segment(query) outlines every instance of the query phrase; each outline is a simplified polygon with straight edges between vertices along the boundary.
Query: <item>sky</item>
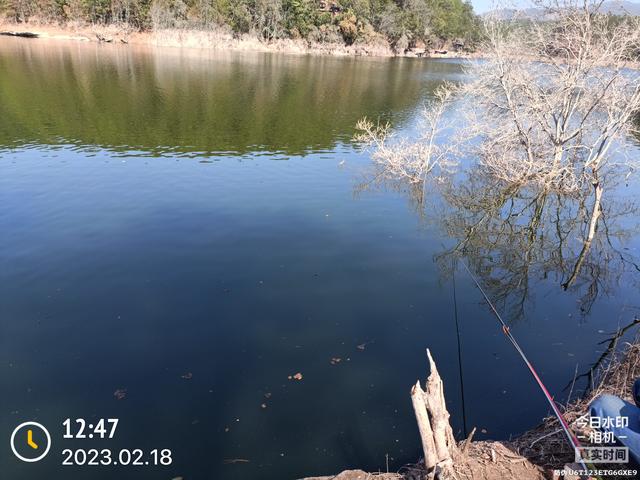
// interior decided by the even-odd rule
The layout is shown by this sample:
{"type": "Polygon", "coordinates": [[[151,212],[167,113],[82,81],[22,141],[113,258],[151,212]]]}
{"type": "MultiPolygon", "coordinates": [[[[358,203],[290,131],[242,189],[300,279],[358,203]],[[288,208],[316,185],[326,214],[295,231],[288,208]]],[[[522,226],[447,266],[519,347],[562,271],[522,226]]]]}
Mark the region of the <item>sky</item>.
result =
{"type": "MultiPolygon", "coordinates": [[[[477,14],[481,14],[491,10],[494,10],[498,4],[498,8],[505,8],[505,6],[510,8],[521,7],[526,7],[524,8],[533,7],[532,0],[470,0],[474,8],[474,10],[477,14]]],[[[634,3],[639,3],[639,0],[629,0],[634,3]]]]}
{"type": "Polygon", "coordinates": [[[471,0],[471,2],[474,8],[474,11],[479,14],[479,13],[483,13],[488,11],[492,9],[493,0],[471,0]]]}
{"type": "Polygon", "coordinates": [[[514,7],[519,6],[523,6],[527,7],[531,6],[531,2],[526,0],[470,0],[474,8],[474,11],[478,14],[484,13],[494,9],[497,4],[499,8],[504,8],[505,6],[514,7]]]}

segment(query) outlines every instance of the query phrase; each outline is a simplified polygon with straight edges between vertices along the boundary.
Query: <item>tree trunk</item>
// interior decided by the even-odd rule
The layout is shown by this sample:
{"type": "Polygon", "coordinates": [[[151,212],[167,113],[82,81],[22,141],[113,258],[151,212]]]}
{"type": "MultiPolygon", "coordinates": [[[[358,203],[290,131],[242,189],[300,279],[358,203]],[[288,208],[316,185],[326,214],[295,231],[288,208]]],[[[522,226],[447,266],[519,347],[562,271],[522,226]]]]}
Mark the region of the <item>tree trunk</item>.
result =
{"type": "Polygon", "coordinates": [[[591,243],[595,235],[598,220],[601,214],[601,200],[603,192],[603,189],[599,182],[594,183],[595,194],[594,203],[589,224],[589,228],[586,240],[587,243],[591,243]]]}
{"type": "Polygon", "coordinates": [[[449,421],[450,415],[446,407],[442,380],[429,350],[427,348],[427,354],[430,366],[430,374],[426,383],[426,391],[422,389],[419,381],[412,387],[411,396],[414,410],[422,442],[425,465],[431,476],[437,476],[441,478],[452,476],[453,459],[458,453],[457,445],[449,421]]]}
{"type": "Polygon", "coordinates": [[[603,192],[603,188],[597,180],[594,184],[595,195],[594,200],[594,204],[592,208],[587,234],[583,246],[570,275],[568,280],[562,284],[562,288],[566,290],[574,283],[577,278],[591,246],[592,241],[596,234],[598,220],[601,215],[601,201],[603,192]]]}

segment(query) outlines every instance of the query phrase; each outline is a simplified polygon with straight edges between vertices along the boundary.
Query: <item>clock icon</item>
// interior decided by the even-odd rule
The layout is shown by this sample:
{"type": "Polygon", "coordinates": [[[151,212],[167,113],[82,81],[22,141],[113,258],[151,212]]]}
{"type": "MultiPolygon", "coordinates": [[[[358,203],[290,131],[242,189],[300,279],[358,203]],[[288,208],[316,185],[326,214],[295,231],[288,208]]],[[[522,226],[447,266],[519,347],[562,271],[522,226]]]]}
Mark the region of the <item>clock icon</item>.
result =
{"type": "Polygon", "coordinates": [[[16,427],[11,436],[10,442],[11,448],[15,456],[24,462],[36,462],[44,458],[49,452],[51,445],[51,436],[44,426],[35,422],[24,422],[16,427]]]}

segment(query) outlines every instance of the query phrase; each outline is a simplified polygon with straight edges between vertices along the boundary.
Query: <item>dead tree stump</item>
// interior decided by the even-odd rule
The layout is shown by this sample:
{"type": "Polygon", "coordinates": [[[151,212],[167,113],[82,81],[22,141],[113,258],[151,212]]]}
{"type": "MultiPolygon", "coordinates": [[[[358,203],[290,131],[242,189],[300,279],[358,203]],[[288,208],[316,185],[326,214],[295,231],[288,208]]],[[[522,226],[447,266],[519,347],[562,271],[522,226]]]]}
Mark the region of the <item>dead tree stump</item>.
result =
{"type": "Polygon", "coordinates": [[[453,463],[458,454],[458,448],[449,421],[450,415],[446,407],[444,394],[443,383],[429,349],[426,349],[430,367],[430,373],[426,383],[426,391],[422,389],[419,381],[411,388],[411,397],[421,438],[425,464],[430,478],[455,478],[453,463]]]}

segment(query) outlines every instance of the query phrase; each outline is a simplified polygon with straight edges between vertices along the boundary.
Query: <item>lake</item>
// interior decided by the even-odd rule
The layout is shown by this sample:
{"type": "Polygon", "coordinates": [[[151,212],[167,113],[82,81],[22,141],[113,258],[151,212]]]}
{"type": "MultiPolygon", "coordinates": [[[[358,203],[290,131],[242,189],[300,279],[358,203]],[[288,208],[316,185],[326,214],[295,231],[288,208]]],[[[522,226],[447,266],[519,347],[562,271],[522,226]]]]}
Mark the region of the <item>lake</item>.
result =
{"type": "MultiPolygon", "coordinates": [[[[17,462],[7,445],[0,450],[0,461],[8,479],[86,479],[87,469],[61,465],[63,448],[171,448],[174,463],[163,467],[92,467],[91,480],[122,478],[151,479],[282,479],[334,473],[349,467],[395,471],[420,457],[420,444],[409,397],[410,386],[427,375],[426,347],[432,350],[442,376],[457,438],[476,425],[479,438],[507,439],[537,424],[549,411],[545,399],[462,268],[452,275],[453,261],[466,261],[497,301],[518,340],[559,402],[568,398],[571,380],[599,359],[613,333],[639,314],[637,216],[632,204],[638,182],[620,185],[607,198],[607,227],[571,279],[580,250],[580,205],[551,198],[531,203],[525,192],[506,205],[535,206],[532,223],[499,210],[488,215],[470,200],[492,196],[492,188],[477,178],[432,191],[419,201],[401,185],[360,189],[371,163],[368,155],[352,143],[355,122],[365,116],[390,122],[397,130],[412,133],[422,105],[442,81],[464,80],[461,62],[442,60],[333,58],[163,49],[157,52],[133,47],[2,38],[0,42],[0,373],[3,386],[0,436],[6,439],[17,424],[31,419],[48,426],[55,441],[50,456],[35,465],[17,462]],[[114,440],[62,439],[64,419],[120,418],[114,440]],[[468,229],[483,214],[483,229],[468,229]]],[[[586,385],[581,378],[572,394],[586,385]]]]}

